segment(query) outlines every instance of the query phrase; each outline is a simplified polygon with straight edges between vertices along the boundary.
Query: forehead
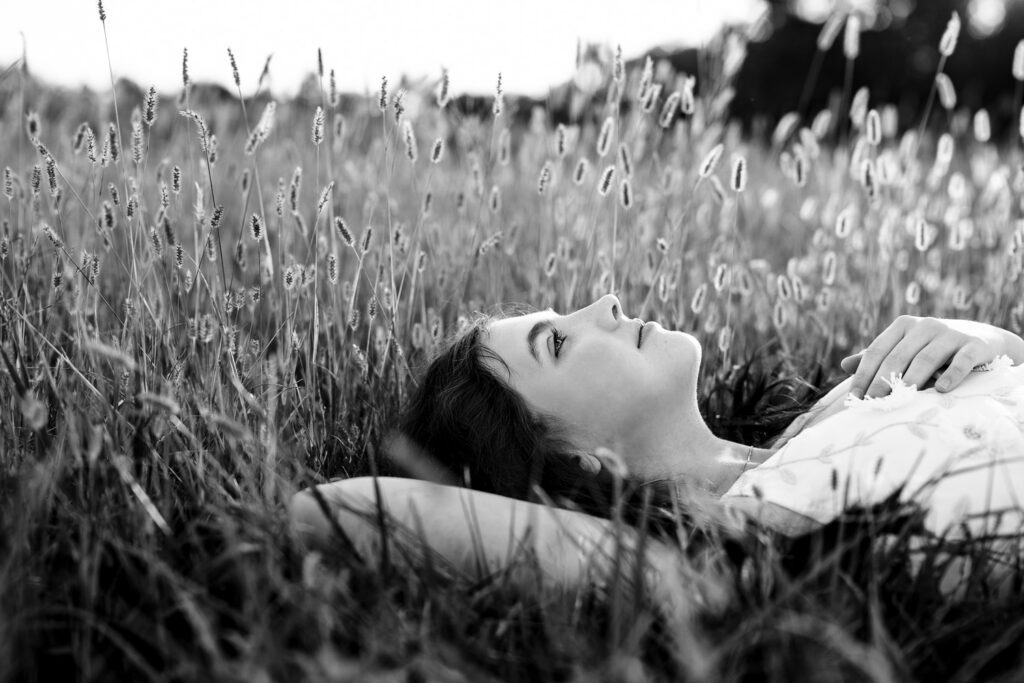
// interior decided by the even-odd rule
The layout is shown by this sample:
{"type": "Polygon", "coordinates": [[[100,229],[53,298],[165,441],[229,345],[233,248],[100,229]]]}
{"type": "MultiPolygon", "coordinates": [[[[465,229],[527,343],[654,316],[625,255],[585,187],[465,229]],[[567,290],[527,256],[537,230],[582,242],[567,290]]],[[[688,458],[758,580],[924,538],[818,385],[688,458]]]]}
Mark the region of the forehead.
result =
{"type": "MultiPolygon", "coordinates": [[[[556,314],[549,309],[524,315],[511,317],[493,321],[486,326],[485,344],[509,366],[510,371],[514,374],[536,363],[529,351],[528,340],[529,332],[537,323],[555,318],[556,314]]],[[[539,351],[545,343],[543,336],[535,340],[539,351]]]]}

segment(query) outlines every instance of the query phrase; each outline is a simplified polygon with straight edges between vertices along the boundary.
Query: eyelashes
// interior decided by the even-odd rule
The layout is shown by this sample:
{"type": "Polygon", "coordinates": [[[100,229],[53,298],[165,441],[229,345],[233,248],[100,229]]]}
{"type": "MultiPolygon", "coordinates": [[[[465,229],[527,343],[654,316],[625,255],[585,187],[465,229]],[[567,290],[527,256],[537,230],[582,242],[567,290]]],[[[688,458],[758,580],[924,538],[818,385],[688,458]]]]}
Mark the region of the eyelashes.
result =
{"type": "Polygon", "coordinates": [[[554,356],[557,358],[559,357],[560,349],[566,338],[565,335],[561,334],[556,328],[552,328],[552,335],[554,356]]]}

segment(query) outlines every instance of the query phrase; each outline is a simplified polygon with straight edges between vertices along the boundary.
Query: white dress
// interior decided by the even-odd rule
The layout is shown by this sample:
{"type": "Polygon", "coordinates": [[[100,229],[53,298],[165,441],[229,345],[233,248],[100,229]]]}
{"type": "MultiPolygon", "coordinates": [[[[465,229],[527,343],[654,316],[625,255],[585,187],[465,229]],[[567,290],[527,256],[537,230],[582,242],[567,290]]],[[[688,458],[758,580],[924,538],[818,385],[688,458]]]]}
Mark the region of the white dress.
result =
{"type": "Polygon", "coordinates": [[[918,504],[925,512],[925,531],[950,539],[972,537],[1018,538],[1024,529],[1024,365],[1014,367],[1004,355],[968,377],[957,388],[946,394],[905,385],[899,376],[890,377],[891,393],[885,397],[861,400],[847,394],[846,407],[797,434],[759,466],[742,474],[724,496],[757,497],[825,524],[836,519],[846,509],[878,505],[895,495],[900,502],[918,504]]]}

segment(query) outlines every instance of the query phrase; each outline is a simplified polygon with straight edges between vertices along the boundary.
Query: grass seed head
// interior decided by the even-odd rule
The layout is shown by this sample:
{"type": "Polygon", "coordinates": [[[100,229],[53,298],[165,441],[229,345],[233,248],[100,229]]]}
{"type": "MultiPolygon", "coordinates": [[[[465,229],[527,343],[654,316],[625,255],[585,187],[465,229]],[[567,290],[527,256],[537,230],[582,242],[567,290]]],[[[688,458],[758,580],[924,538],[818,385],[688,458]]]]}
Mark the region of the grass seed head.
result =
{"type": "Polygon", "coordinates": [[[324,141],[324,134],[325,116],[322,107],[317,106],[313,117],[312,132],[311,137],[314,145],[318,146],[324,141]]]}
{"type": "Polygon", "coordinates": [[[921,289],[920,285],[915,281],[910,281],[905,290],[905,301],[910,306],[915,306],[920,302],[921,289]]]}
{"type": "Polygon", "coordinates": [[[712,282],[715,292],[721,292],[727,282],[727,278],[729,274],[729,269],[727,265],[722,263],[717,266],[714,274],[712,282]]]}
{"type": "Polygon", "coordinates": [[[619,162],[623,172],[622,174],[628,178],[633,176],[633,164],[631,155],[628,146],[623,142],[619,144],[618,150],[619,162]]]}
{"type": "Polygon", "coordinates": [[[831,250],[824,255],[822,267],[822,283],[827,286],[833,285],[836,279],[837,263],[837,256],[835,251],[831,250]]]}
{"type": "Polygon", "coordinates": [[[627,210],[631,208],[633,203],[633,194],[632,187],[629,177],[624,177],[620,184],[619,198],[621,206],[627,210]]]}
{"type": "Polygon", "coordinates": [[[254,213],[251,217],[250,222],[250,229],[251,235],[254,241],[258,242],[263,238],[264,230],[262,219],[259,215],[254,213]]]}
{"type": "Polygon", "coordinates": [[[961,28],[961,21],[958,13],[954,11],[952,13],[945,30],[940,40],[939,47],[939,51],[942,56],[946,58],[950,57],[955,51],[961,28]]]}
{"type": "Polygon", "coordinates": [[[418,156],[418,151],[417,142],[414,129],[410,121],[406,119],[403,123],[403,135],[406,151],[406,155],[411,163],[416,163],[418,156]]]}
{"type": "Polygon", "coordinates": [[[641,104],[641,111],[646,114],[652,112],[657,105],[662,89],[662,85],[659,83],[654,83],[649,87],[641,104]]]}
{"type": "Polygon", "coordinates": [[[955,142],[953,136],[947,132],[941,135],[937,144],[936,163],[946,167],[952,160],[955,149],[955,142]]]}
{"type": "Polygon", "coordinates": [[[538,194],[544,194],[552,178],[552,169],[550,161],[546,161],[542,167],[538,178],[537,189],[538,194]]]}
{"type": "Polygon", "coordinates": [[[693,294],[690,303],[690,309],[695,314],[700,314],[704,309],[707,293],[707,283],[702,283],[693,294]]]}
{"type": "Polygon", "coordinates": [[[654,66],[653,59],[649,55],[645,57],[645,61],[640,80],[637,92],[637,100],[642,101],[647,90],[653,80],[653,74],[654,66]]]}
{"type": "Polygon", "coordinates": [[[573,175],[573,180],[575,185],[579,186],[583,184],[589,171],[589,162],[585,157],[581,157],[576,164],[573,175]]]}
{"type": "Polygon", "coordinates": [[[94,164],[98,162],[98,156],[96,144],[96,138],[92,130],[87,125],[85,130],[86,148],[86,155],[90,162],[94,164]]]}
{"type": "Polygon", "coordinates": [[[153,126],[157,118],[158,100],[157,93],[154,86],[150,86],[147,92],[144,103],[144,111],[142,120],[148,128],[153,126]]]}
{"type": "Polygon", "coordinates": [[[602,124],[597,140],[596,151],[599,157],[603,158],[607,153],[610,147],[615,122],[613,116],[608,116],[602,124]]]}
{"type": "Polygon", "coordinates": [[[164,213],[162,220],[162,224],[164,232],[164,235],[169,246],[173,246],[177,244],[177,240],[173,225],[169,217],[164,213]]]}
{"type": "Polygon", "coordinates": [[[819,112],[812,121],[811,129],[815,136],[820,140],[824,139],[831,127],[832,121],[832,111],[825,109],[819,112]]]}
{"type": "Polygon", "coordinates": [[[230,47],[228,47],[227,51],[231,68],[233,81],[236,87],[240,87],[240,77],[236,59],[230,47]]]}
{"type": "Polygon", "coordinates": [[[45,162],[46,171],[50,195],[55,196],[58,191],[56,168],[56,162],[52,156],[47,156],[45,162]]]}
{"type": "Polygon", "coordinates": [[[882,128],[881,117],[876,109],[872,109],[867,112],[865,127],[867,140],[871,146],[876,147],[880,144],[882,137],[882,128]]]}
{"type": "Polygon", "coordinates": [[[719,143],[704,157],[699,168],[699,174],[700,178],[709,178],[715,171],[719,163],[724,150],[724,145],[719,143]]]}
{"type": "Polygon", "coordinates": [[[975,113],[973,121],[973,130],[976,141],[980,143],[987,143],[991,138],[991,124],[989,115],[986,109],[980,109],[975,113]]]}
{"type": "Polygon", "coordinates": [[[499,135],[499,165],[506,166],[510,163],[511,157],[511,135],[508,128],[504,128],[499,135]]]}
{"type": "Polygon", "coordinates": [[[333,191],[336,183],[332,180],[321,192],[317,207],[317,214],[320,215],[328,204],[333,196],[333,191]]]}
{"type": "Polygon", "coordinates": [[[746,164],[746,159],[742,156],[738,156],[734,161],[731,176],[731,187],[734,192],[741,193],[745,190],[747,181],[746,164]]]}
{"type": "Polygon", "coordinates": [[[1012,75],[1015,80],[1019,82],[1024,82],[1024,39],[1021,39],[1017,44],[1014,51],[1012,66],[1012,75]]]}
{"type": "Polygon", "coordinates": [[[150,229],[150,241],[151,247],[155,256],[160,257],[163,252],[163,241],[160,235],[160,233],[154,225],[150,229]]]}
{"type": "Polygon", "coordinates": [[[97,4],[99,17],[101,22],[105,22],[107,17],[102,0],[97,0],[97,4]]]}
{"type": "Polygon", "coordinates": [[[615,173],[615,165],[608,165],[602,173],[598,186],[598,194],[603,197],[607,195],[612,185],[615,173]]]}
{"type": "Polygon", "coordinates": [[[450,81],[448,69],[442,67],[442,74],[437,86],[436,95],[436,100],[438,107],[442,109],[447,105],[450,100],[450,95],[449,91],[450,87],[450,81]]]}
{"type": "Polygon", "coordinates": [[[502,79],[502,75],[499,71],[497,78],[495,93],[492,109],[493,116],[496,118],[500,116],[504,110],[504,95],[502,79]]]}
{"type": "Polygon", "coordinates": [[[108,229],[113,229],[116,227],[115,216],[111,203],[105,200],[102,205],[102,217],[104,226],[108,229]]]}
{"type": "Polygon", "coordinates": [[[360,246],[360,253],[363,257],[368,252],[372,242],[373,232],[372,226],[367,226],[364,231],[360,246]]]}
{"type": "Polygon", "coordinates": [[[659,118],[659,125],[663,128],[669,128],[675,121],[679,108],[682,97],[681,93],[677,91],[671,94],[666,100],[662,108],[659,118]]]}
{"type": "Polygon", "coordinates": [[[861,20],[858,13],[851,13],[846,20],[845,28],[843,50],[845,58],[849,60],[856,60],[859,55],[860,47],[861,20]]]}
{"type": "Polygon", "coordinates": [[[445,145],[443,138],[439,137],[433,143],[431,150],[430,160],[432,164],[439,164],[444,155],[445,145]]]}
{"type": "Polygon", "coordinates": [[[36,112],[30,111],[26,116],[26,132],[31,142],[35,144],[39,137],[40,133],[40,125],[38,116],[36,112]]]}
{"type": "Polygon", "coordinates": [[[846,18],[846,13],[841,11],[833,11],[825,22],[817,38],[817,48],[821,51],[828,51],[834,43],[839,33],[842,29],[846,18]]]}
{"type": "Polygon", "coordinates": [[[354,238],[346,223],[342,217],[339,216],[335,218],[335,226],[337,231],[347,246],[352,247],[354,244],[354,238]]]}
{"type": "Polygon", "coordinates": [[[387,111],[388,91],[388,82],[386,76],[382,76],[378,100],[378,108],[382,113],[387,111]]]}
{"type": "Polygon", "coordinates": [[[556,271],[557,265],[557,254],[554,252],[550,252],[545,261],[544,273],[545,277],[549,279],[553,277],[556,271]]]}
{"type": "Polygon", "coordinates": [[[289,198],[291,210],[294,213],[298,211],[299,195],[301,190],[302,176],[302,170],[301,166],[296,166],[289,188],[289,198]]]}
{"type": "Polygon", "coordinates": [[[404,99],[407,92],[403,89],[399,89],[399,90],[394,97],[392,103],[394,120],[396,125],[400,123],[405,110],[404,99]]]}
{"type": "Polygon", "coordinates": [[[955,88],[949,76],[943,72],[936,74],[935,83],[940,103],[943,108],[948,111],[952,111],[956,106],[957,100],[957,96],[955,88]]]}

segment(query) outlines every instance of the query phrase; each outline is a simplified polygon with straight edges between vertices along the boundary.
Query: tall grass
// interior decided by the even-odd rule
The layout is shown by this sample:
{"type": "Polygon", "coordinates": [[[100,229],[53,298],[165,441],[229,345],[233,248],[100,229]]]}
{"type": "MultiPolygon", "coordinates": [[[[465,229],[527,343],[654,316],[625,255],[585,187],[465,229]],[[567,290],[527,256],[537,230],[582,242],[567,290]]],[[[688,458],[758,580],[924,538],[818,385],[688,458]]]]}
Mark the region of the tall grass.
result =
{"type": "Polygon", "coordinates": [[[940,590],[943,565],[908,574],[908,542],[865,548],[856,524],[832,525],[816,538],[760,552],[735,567],[727,543],[713,543],[683,563],[708,584],[691,623],[670,626],[616,585],[597,584],[577,597],[546,590],[524,595],[499,577],[480,582],[437,570],[378,574],[345,555],[304,555],[286,532],[284,505],[291,493],[311,483],[388,469],[374,454],[415,380],[415,370],[472,312],[506,300],[569,311],[614,288],[628,313],[694,333],[706,349],[701,385],[707,419],[722,435],[756,439],[756,414],[787,399],[772,380],[791,375],[828,384],[823,372],[901,313],[980,319],[1021,332],[1020,147],[969,134],[972,112],[954,110],[936,127],[900,133],[892,106],[850,93],[851,110],[823,111],[806,126],[788,116],[769,144],[743,137],[726,114],[743,37],[732,34],[710,46],[699,85],[665,65],[633,69],[609,58],[602,89],[574,93],[576,113],[560,127],[544,107],[516,114],[516,100],[478,111],[433,93],[389,88],[359,102],[325,95],[319,57],[320,98],[278,102],[258,120],[270,97],[232,54],[237,102],[206,98],[186,80],[181,93],[160,97],[153,122],[123,84],[95,107],[37,83],[20,67],[0,75],[0,167],[10,168],[0,202],[0,356],[3,366],[0,431],[0,671],[12,680],[338,678],[405,675],[412,680],[639,680],[696,677],[712,680],[1013,679],[1024,623],[1019,586],[1000,598],[989,592],[980,568],[954,596],[940,590]],[[701,166],[719,144],[728,163],[701,166]],[[741,157],[743,183],[728,178],[741,157]],[[614,190],[599,191],[608,167],[614,190]],[[788,572],[798,555],[814,559],[788,572]],[[598,145],[606,119],[611,140],[598,145]]]}

